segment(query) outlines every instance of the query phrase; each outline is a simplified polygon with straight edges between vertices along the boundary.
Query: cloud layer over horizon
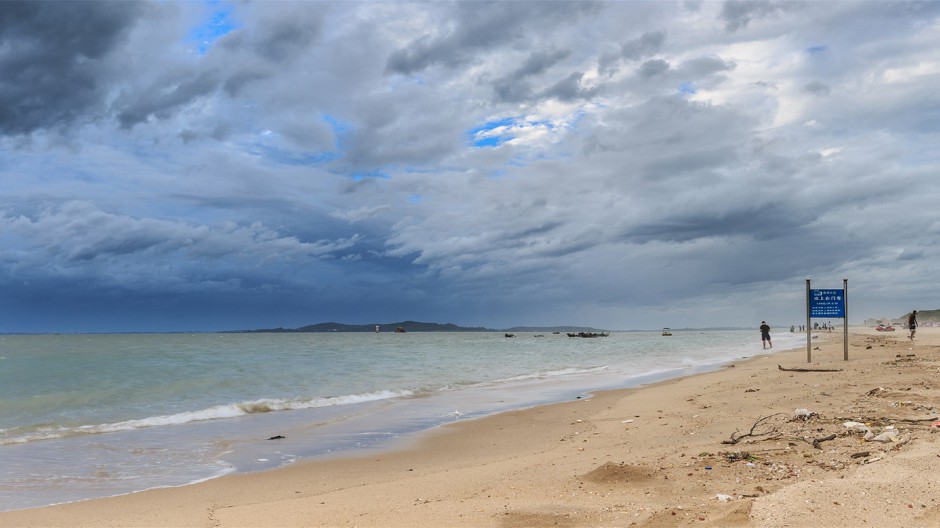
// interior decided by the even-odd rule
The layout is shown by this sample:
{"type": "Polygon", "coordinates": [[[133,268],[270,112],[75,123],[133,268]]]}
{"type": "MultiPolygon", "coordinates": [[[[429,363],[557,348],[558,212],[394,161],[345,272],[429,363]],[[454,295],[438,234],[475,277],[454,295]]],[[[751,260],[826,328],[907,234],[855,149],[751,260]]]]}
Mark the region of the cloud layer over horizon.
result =
{"type": "Polygon", "coordinates": [[[818,288],[839,288],[848,277],[850,322],[940,307],[940,221],[936,212],[940,197],[940,2],[309,2],[237,3],[213,2],[3,2],[0,14],[0,332],[187,331],[300,326],[316,322],[381,323],[408,319],[493,327],[574,324],[616,329],[797,324],[804,320],[805,277],[818,288]]]}

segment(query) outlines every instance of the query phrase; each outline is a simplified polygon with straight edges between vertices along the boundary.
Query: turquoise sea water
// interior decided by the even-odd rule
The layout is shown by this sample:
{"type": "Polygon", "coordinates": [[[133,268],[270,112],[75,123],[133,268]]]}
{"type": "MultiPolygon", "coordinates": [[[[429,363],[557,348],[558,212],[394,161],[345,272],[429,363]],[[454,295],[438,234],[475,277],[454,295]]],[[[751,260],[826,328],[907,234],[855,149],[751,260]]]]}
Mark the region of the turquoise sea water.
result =
{"type": "MultiPolygon", "coordinates": [[[[722,364],[762,352],[758,331],[676,331],[671,338],[652,332],[625,332],[594,339],[570,338],[563,334],[517,333],[514,339],[499,333],[405,333],[38,335],[0,335],[0,510],[17,509],[186,484],[234,472],[269,469],[303,458],[347,453],[355,449],[384,449],[416,432],[447,423],[516,408],[585,397],[591,391],[632,386],[717,368],[722,364]]],[[[776,349],[794,348],[806,342],[803,334],[775,333],[776,349]]]]}

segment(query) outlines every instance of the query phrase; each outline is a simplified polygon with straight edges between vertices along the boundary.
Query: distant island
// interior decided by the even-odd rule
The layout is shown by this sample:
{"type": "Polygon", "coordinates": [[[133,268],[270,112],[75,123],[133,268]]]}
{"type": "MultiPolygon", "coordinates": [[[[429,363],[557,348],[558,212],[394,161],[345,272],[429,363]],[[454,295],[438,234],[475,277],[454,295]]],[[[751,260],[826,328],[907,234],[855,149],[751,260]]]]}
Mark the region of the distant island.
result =
{"type": "Polygon", "coordinates": [[[545,332],[598,332],[603,330],[589,327],[570,326],[536,327],[519,326],[505,329],[492,329],[484,327],[463,327],[450,323],[445,324],[413,321],[401,321],[401,322],[366,324],[348,324],[333,322],[327,322],[308,325],[298,328],[282,328],[247,330],[237,331],[241,333],[306,333],[329,332],[376,332],[377,326],[379,332],[385,332],[394,333],[398,329],[408,332],[545,332]]]}
{"type": "MultiPolygon", "coordinates": [[[[407,320],[396,322],[360,324],[350,324],[335,322],[326,322],[308,325],[297,328],[275,328],[248,330],[232,330],[224,333],[368,333],[423,332],[492,332],[545,334],[558,333],[575,333],[584,332],[589,333],[608,332],[612,330],[581,326],[520,326],[498,329],[483,327],[464,327],[451,323],[438,323],[407,320]]],[[[918,323],[922,326],[940,326],[940,309],[918,310],[918,323]]],[[[873,327],[879,324],[892,324],[906,327],[909,312],[897,318],[886,317],[865,319],[863,326],[873,327]]],[[[704,328],[673,328],[673,331],[736,330],[746,329],[739,327],[708,327],[704,328]]],[[[648,332],[653,330],[633,329],[635,330],[615,330],[619,332],[648,332]]]]}

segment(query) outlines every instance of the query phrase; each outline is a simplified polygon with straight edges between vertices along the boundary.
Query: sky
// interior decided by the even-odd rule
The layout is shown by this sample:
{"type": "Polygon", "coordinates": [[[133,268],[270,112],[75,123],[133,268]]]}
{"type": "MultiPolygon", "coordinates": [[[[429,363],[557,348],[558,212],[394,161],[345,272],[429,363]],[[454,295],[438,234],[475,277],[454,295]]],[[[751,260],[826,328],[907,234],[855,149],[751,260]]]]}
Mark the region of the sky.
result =
{"type": "Polygon", "coordinates": [[[940,2],[736,1],[186,2],[1,2],[0,21],[0,332],[144,332],[290,328],[330,321],[362,325],[410,320],[489,327],[581,325],[614,330],[728,326],[781,328],[805,322],[806,278],[814,288],[840,288],[848,278],[849,323],[940,306],[940,2]]]}

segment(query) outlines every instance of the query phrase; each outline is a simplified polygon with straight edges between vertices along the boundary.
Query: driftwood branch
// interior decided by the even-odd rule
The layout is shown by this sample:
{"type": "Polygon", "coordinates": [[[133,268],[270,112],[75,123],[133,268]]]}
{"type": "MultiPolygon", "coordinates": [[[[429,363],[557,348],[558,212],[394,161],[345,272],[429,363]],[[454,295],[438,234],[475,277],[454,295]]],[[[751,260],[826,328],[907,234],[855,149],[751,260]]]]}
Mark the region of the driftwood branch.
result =
{"type": "Polygon", "coordinates": [[[782,371],[797,372],[839,372],[843,369],[818,369],[796,368],[785,368],[778,364],[778,369],[782,371]]]}
{"type": "Polygon", "coordinates": [[[834,439],[838,436],[836,434],[832,434],[827,436],[819,438],[814,439],[812,442],[813,447],[817,449],[821,449],[820,444],[825,441],[829,441],[834,439]]]}
{"type": "Polygon", "coordinates": [[[778,413],[764,417],[759,417],[757,421],[752,426],[749,432],[744,434],[739,435],[737,430],[731,434],[730,439],[722,441],[723,444],[733,445],[748,437],[754,437],[765,436],[774,432],[773,430],[762,432],[755,432],[758,428],[765,424],[766,421],[775,416],[781,415],[784,413],[778,413]]]}

